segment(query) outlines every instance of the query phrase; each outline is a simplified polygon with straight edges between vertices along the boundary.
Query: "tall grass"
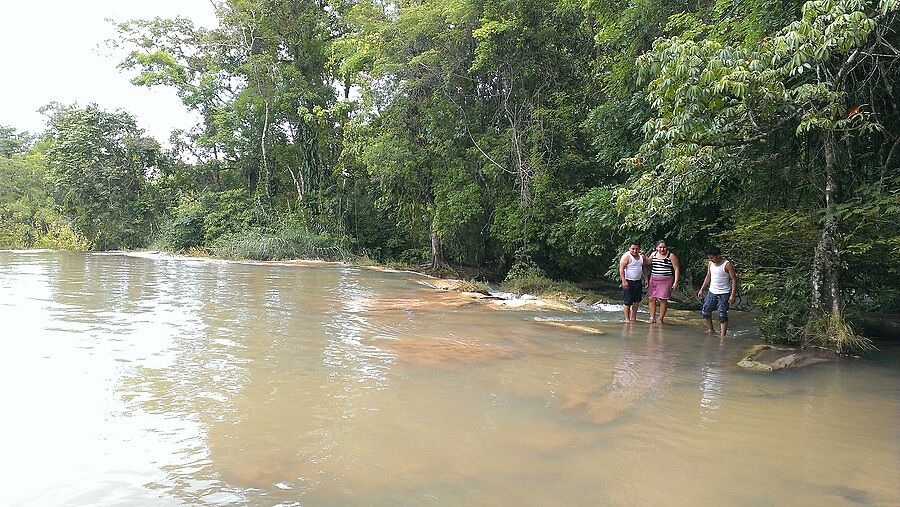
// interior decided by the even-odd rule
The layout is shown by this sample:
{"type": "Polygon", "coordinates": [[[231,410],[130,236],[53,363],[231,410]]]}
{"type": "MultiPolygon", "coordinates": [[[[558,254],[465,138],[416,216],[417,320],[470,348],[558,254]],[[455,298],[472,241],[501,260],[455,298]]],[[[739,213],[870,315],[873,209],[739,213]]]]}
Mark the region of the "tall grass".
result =
{"type": "Polygon", "coordinates": [[[271,260],[300,259],[348,260],[353,257],[349,250],[334,238],[326,234],[319,234],[295,228],[282,228],[274,230],[254,229],[223,235],[208,247],[215,257],[231,259],[271,260]]]}
{"type": "Polygon", "coordinates": [[[569,282],[554,280],[544,276],[536,275],[529,275],[511,279],[506,279],[501,286],[506,290],[519,294],[533,294],[537,295],[546,294],[569,294],[578,295],[587,294],[587,292],[579,288],[574,284],[569,282]]]}
{"type": "Polygon", "coordinates": [[[807,345],[816,345],[843,353],[855,351],[868,351],[875,350],[875,346],[869,338],[856,334],[843,316],[830,313],[810,319],[803,333],[802,344],[807,345]]]}

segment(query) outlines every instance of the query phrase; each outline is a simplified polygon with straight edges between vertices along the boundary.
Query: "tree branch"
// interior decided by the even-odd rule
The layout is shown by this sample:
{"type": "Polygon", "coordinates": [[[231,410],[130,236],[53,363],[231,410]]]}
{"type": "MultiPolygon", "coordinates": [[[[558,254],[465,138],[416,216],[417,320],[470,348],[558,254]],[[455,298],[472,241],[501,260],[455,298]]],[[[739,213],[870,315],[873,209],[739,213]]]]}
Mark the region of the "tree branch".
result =
{"type": "Polygon", "coordinates": [[[768,130],[760,132],[748,138],[727,140],[725,141],[712,141],[708,140],[694,141],[685,140],[684,142],[706,147],[716,147],[720,148],[747,145],[766,138],[778,129],[796,117],[798,113],[794,112],[770,127],[768,130]]]}

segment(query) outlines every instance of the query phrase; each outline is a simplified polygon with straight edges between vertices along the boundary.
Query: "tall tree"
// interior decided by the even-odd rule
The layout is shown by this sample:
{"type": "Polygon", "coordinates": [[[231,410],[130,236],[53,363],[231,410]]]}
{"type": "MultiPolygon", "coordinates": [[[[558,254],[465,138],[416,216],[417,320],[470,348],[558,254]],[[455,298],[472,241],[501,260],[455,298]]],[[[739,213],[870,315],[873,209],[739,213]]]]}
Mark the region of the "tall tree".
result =
{"type": "Polygon", "coordinates": [[[146,136],[129,114],[123,111],[106,112],[94,104],[83,107],[68,105],[52,104],[42,109],[48,116],[48,128],[44,135],[47,162],[51,170],[56,196],[64,211],[74,219],[76,230],[97,249],[134,248],[144,245],[151,232],[152,219],[155,213],[156,197],[147,180],[156,172],[161,156],[160,146],[156,141],[146,136]]]}
{"type": "Polygon", "coordinates": [[[12,127],[0,125],[0,157],[10,157],[14,154],[19,153],[23,153],[28,150],[33,140],[33,136],[26,132],[21,132],[12,127]]]}
{"type": "Polygon", "coordinates": [[[266,207],[274,209],[294,209],[317,214],[327,209],[326,194],[334,182],[333,167],[339,140],[334,133],[335,117],[343,113],[333,111],[336,92],[332,84],[330,43],[338,34],[340,9],[328,4],[303,0],[235,0],[218,4],[219,27],[212,29],[197,28],[190,21],[182,19],[133,20],[118,24],[119,43],[130,50],[121,67],[139,72],[132,81],[136,84],[150,86],[162,85],[174,87],[186,106],[201,113],[202,122],[182,145],[205,165],[212,167],[218,189],[220,170],[237,171],[241,176],[243,186],[266,207]]]}

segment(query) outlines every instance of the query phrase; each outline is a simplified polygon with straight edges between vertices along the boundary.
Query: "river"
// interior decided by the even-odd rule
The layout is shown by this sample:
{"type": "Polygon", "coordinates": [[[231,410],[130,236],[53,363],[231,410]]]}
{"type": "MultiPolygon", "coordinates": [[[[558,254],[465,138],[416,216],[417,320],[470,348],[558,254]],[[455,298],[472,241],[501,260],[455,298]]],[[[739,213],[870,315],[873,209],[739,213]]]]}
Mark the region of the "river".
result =
{"type": "Polygon", "coordinates": [[[96,254],[0,252],[0,314],[2,402],[0,501],[1,505],[630,505],[653,504],[682,505],[897,505],[900,501],[900,355],[894,347],[858,361],[771,374],[744,372],[735,364],[756,338],[753,326],[736,314],[733,336],[721,343],[690,321],[661,326],[623,324],[618,310],[571,313],[504,307],[422,287],[418,276],[341,266],[280,266],[96,254]],[[564,327],[555,321],[580,320],[585,329],[564,327]]]}

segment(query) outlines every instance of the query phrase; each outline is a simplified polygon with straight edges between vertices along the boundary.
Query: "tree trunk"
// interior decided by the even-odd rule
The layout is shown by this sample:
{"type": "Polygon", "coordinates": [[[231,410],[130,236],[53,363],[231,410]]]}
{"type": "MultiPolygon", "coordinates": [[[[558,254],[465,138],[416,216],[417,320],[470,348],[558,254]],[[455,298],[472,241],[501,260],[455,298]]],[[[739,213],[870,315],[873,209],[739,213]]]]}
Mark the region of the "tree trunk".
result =
{"type": "Polygon", "coordinates": [[[431,235],[431,239],[432,259],[431,266],[433,270],[440,270],[450,268],[444,257],[442,241],[436,232],[432,230],[431,235]]]}
{"type": "Polygon", "coordinates": [[[821,233],[820,240],[815,251],[812,270],[812,317],[817,317],[830,312],[839,317],[842,312],[842,306],[838,268],[839,264],[839,254],[835,242],[835,237],[837,229],[837,221],[832,217],[827,217],[821,233]]]}
{"type": "Polygon", "coordinates": [[[812,268],[812,310],[809,319],[817,319],[830,314],[832,318],[842,319],[843,306],[839,276],[840,262],[840,255],[836,242],[836,237],[838,230],[838,220],[836,216],[837,170],[836,145],[833,132],[828,132],[824,135],[825,163],[826,174],[825,197],[826,215],[819,242],[816,248],[812,268]]]}
{"type": "Polygon", "coordinates": [[[267,204],[272,204],[271,188],[271,176],[268,163],[267,142],[267,135],[269,128],[269,119],[270,113],[268,100],[264,98],[264,123],[261,135],[260,144],[263,173],[260,182],[260,184],[264,186],[264,194],[267,199],[267,204]]]}
{"type": "Polygon", "coordinates": [[[214,187],[217,191],[221,189],[221,166],[220,159],[218,151],[216,144],[212,145],[214,162],[213,167],[213,179],[214,187]]]}

